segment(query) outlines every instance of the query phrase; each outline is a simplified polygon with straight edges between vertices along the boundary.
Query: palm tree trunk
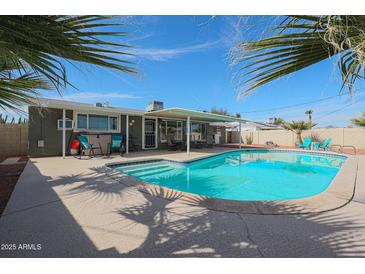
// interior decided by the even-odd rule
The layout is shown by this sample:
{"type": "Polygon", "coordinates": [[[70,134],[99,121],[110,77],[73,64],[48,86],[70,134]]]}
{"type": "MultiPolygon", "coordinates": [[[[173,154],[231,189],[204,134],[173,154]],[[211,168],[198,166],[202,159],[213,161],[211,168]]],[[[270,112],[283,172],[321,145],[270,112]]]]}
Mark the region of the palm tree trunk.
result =
{"type": "Polygon", "coordinates": [[[302,143],[302,140],[301,133],[297,133],[297,142],[298,144],[302,143]]]}

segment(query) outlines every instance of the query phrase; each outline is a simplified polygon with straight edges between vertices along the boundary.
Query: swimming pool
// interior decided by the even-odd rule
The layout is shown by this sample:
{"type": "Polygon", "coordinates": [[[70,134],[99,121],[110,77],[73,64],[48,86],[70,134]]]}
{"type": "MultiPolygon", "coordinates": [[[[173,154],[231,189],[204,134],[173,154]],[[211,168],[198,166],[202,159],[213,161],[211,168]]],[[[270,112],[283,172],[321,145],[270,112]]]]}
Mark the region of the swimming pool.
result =
{"type": "Polygon", "coordinates": [[[346,159],[346,156],[319,154],[291,151],[249,151],[245,150],[226,153],[188,163],[182,163],[163,160],[133,164],[123,164],[114,168],[144,182],[173,189],[214,198],[249,201],[256,200],[289,200],[309,197],[323,192],[331,183],[346,159]]]}

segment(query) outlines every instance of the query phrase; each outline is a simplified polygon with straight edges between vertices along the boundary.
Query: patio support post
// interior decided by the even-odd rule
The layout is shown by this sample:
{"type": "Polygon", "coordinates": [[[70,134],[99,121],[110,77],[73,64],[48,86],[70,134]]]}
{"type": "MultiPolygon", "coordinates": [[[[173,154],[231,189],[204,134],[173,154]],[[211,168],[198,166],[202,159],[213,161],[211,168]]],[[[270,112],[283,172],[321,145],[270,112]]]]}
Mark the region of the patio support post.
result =
{"type": "Polygon", "coordinates": [[[127,113],[126,118],[126,154],[130,153],[129,152],[129,116],[127,113]]]}
{"type": "Polygon", "coordinates": [[[241,128],[241,121],[239,121],[239,149],[241,149],[241,137],[242,139],[241,131],[242,133],[241,128]]]}
{"type": "Polygon", "coordinates": [[[190,152],[190,129],[191,131],[190,126],[190,116],[188,116],[187,119],[187,134],[186,132],[187,136],[186,135],[187,139],[187,153],[189,156],[190,152]]]}
{"type": "Polygon", "coordinates": [[[66,111],[63,107],[62,120],[62,157],[65,158],[66,150],[66,111]]]}

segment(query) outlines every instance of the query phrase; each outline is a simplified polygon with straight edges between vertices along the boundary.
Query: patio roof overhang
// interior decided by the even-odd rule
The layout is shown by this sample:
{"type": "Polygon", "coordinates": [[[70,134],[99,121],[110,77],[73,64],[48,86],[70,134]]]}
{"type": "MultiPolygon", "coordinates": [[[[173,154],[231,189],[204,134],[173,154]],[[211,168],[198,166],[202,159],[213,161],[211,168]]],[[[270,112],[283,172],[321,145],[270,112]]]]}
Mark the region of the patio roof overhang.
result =
{"type": "Polygon", "coordinates": [[[215,122],[245,122],[247,121],[236,117],[235,117],[207,112],[191,110],[179,108],[168,108],[166,109],[154,111],[150,111],[145,113],[146,116],[152,116],[164,118],[187,119],[189,116],[191,120],[193,120],[212,123],[215,122]]]}
{"type": "MultiPolygon", "coordinates": [[[[246,121],[240,118],[224,115],[217,114],[213,113],[200,111],[190,110],[179,108],[168,108],[168,109],[146,112],[144,116],[152,116],[162,118],[172,118],[186,120],[187,122],[187,130],[186,134],[187,138],[187,153],[190,154],[190,145],[191,125],[191,121],[210,122],[208,123],[221,122],[238,122],[240,135],[241,135],[241,123],[246,121]]],[[[240,137],[239,147],[241,147],[241,139],[240,137]]]]}

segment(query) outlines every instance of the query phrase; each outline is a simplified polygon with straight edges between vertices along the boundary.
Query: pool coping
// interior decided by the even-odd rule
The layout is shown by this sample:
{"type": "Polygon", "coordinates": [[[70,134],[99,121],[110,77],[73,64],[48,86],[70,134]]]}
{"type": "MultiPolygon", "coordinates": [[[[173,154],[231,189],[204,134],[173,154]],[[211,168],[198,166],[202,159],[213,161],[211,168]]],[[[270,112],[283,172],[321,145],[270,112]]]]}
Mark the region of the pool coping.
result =
{"type": "Polygon", "coordinates": [[[352,200],[355,190],[358,161],[357,156],[325,151],[312,151],[293,149],[244,148],[232,150],[206,155],[196,157],[192,159],[172,159],[168,157],[154,156],[136,160],[129,160],[106,164],[106,174],[110,177],[127,186],[136,187],[141,191],[159,197],[176,201],[180,203],[208,208],[208,209],[222,211],[238,213],[267,215],[284,214],[303,214],[324,212],[336,209],[342,207],[352,200]],[[310,197],[290,200],[267,201],[263,200],[257,201],[247,201],[220,199],[181,191],[147,183],[119,171],[114,168],[116,166],[156,161],[170,161],[184,164],[189,163],[223,154],[229,153],[235,151],[268,151],[291,152],[299,152],[307,154],[339,156],[347,158],[327,189],[319,194],[310,197]]]}

